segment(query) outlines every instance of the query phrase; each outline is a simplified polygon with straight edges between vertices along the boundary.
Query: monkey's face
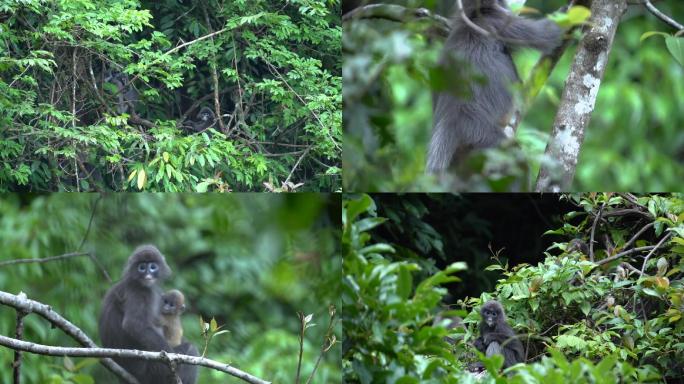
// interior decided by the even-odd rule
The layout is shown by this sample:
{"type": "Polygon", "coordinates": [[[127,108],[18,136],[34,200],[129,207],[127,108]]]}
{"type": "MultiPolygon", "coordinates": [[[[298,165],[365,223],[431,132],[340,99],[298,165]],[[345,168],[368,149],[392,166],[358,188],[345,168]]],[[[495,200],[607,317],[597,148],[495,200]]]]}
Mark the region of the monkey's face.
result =
{"type": "Polygon", "coordinates": [[[184,312],[186,307],[184,303],[184,300],[182,296],[174,295],[164,295],[162,299],[162,306],[161,313],[165,315],[175,315],[180,314],[184,312]]]}
{"type": "Polygon", "coordinates": [[[157,281],[159,277],[159,265],[155,262],[139,262],[136,268],[137,276],[139,280],[142,284],[146,286],[150,286],[154,285],[157,281]]]}
{"type": "Polygon", "coordinates": [[[491,327],[495,327],[493,326],[497,323],[498,317],[499,315],[497,311],[488,309],[484,309],[482,312],[483,319],[488,326],[491,327]]]}

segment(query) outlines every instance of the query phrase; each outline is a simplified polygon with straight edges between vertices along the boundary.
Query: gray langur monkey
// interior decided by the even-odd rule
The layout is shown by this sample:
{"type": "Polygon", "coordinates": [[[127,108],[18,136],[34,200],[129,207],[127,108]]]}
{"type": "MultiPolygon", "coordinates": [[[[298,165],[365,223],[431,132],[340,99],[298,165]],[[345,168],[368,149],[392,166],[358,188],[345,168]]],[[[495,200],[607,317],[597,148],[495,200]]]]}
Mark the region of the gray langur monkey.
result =
{"type": "Polygon", "coordinates": [[[197,132],[201,132],[205,130],[214,125],[216,121],[216,117],[214,111],[207,107],[202,107],[196,116],[196,120],[194,121],[189,119],[184,122],[183,125],[184,128],[197,132]]]}
{"type": "Polygon", "coordinates": [[[138,100],[138,93],[130,82],[128,75],[122,72],[112,71],[105,76],[104,81],[114,84],[117,89],[117,95],[118,99],[117,108],[118,113],[121,114],[128,112],[130,109],[130,115],[136,115],[135,110],[135,104],[138,100]]]}
{"type": "Polygon", "coordinates": [[[530,20],[513,14],[508,8],[505,0],[463,0],[463,11],[472,22],[489,33],[487,36],[467,25],[458,12],[446,42],[440,63],[445,66],[449,63],[449,55],[453,52],[456,56],[471,64],[472,68],[484,77],[482,82],[473,81],[469,98],[460,98],[449,92],[435,93],[433,103],[433,128],[427,156],[427,172],[436,174],[444,172],[464,158],[472,150],[496,146],[504,137],[503,129],[511,115],[514,102],[509,87],[519,80],[510,52],[514,47],[530,47],[548,53],[560,44],[563,31],[550,19],[530,20]]]}
{"type": "Polygon", "coordinates": [[[477,349],[488,357],[497,354],[503,355],[504,359],[504,368],[509,367],[525,360],[525,355],[523,346],[513,330],[506,322],[506,317],[502,306],[498,301],[490,300],[482,306],[481,311],[482,320],[479,326],[480,336],[476,339],[474,344],[477,349]]]}
{"type": "MultiPolygon", "coordinates": [[[[99,331],[103,346],[109,348],[133,349],[149,351],[166,351],[198,356],[197,348],[186,341],[174,349],[165,338],[159,320],[159,312],[162,294],[158,284],[170,276],[171,271],[160,251],[152,245],[144,245],[135,249],[125,265],[122,279],[110,288],[105,296],[99,322],[99,331]]],[[[167,363],[126,358],[114,358],[114,360],[142,383],[155,384],[165,384],[173,382],[172,373],[167,363]]],[[[195,366],[181,364],[176,371],[184,384],[195,384],[197,374],[195,366]]]]}
{"type": "Polygon", "coordinates": [[[164,336],[171,347],[175,347],[181,344],[183,335],[183,331],[180,318],[181,314],[185,311],[185,299],[183,293],[176,289],[166,292],[162,297],[162,305],[160,309],[160,321],[164,336]]]}

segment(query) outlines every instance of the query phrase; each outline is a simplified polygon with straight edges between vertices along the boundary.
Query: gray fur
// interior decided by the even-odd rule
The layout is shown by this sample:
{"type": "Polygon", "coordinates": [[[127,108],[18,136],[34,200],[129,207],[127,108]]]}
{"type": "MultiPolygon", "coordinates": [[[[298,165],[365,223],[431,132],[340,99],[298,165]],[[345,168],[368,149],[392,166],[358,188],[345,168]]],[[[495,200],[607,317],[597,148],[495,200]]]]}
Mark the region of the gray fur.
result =
{"type": "Polygon", "coordinates": [[[473,82],[471,86],[472,94],[469,99],[461,99],[448,92],[441,92],[434,95],[433,114],[433,129],[428,151],[427,169],[428,173],[440,173],[445,171],[470,151],[495,146],[504,138],[503,127],[512,110],[512,96],[509,89],[512,83],[520,81],[510,54],[512,48],[525,46],[548,52],[560,44],[562,30],[552,21],[547,19],[537,20],[526,19],[513,14],[506,8],[504,0],[464,0],[464,9],[470,20],[493,35],[485,36],[465,25],[460,16],[456,16],[452,31],[446,41],[441,62],[446,63],[447,54],[455,51],[457,56],[472,64],[473,69],[481,73],[485,79],[484,83],[473,82]]]}
{"type": "Polygon", "coordinates": [[[216,121],[216,117],[214,113],[210,108],[206,107],[202,107],[196,116],[196,120],[194,121],[189,119],[182,125],[186,128],[196,132],[201,132],[207,129],[213,125],[216,121]]]}
{"type": "Polygon", "coordinates": [[[504,356],[504,369],[518,363],[525,361],[525,355],[523,346],[513,330],[506,322],[506,317],[503,308],[499,302],[494,300],[490,300],[481,307],[481,315],[482,319],[479,327],[480,335],[473,345],[488,357],[494,354],[500,354],[504,356]]]}
{"type": "MultiPolygon", "coordinates": [[[[175,352],[186,351],[197,356],[197,349],[187,342],[175,348],[171,347],[164,337],[159,318],[162,293],[158,282],[170,277],[171,271],[160,251],[152,245],[144,245],[136,249],[129,258],[124,269],[124,277],[110,288],[105,296],[99,322],[99,332],[103,346],[109,348],[135,349],[149,351],[164,351],[175,352]]],[[[115,358],[113,359],[142,383],[153,384],[166,384],[172,382],[170,369],[166,363],[132,359],[115,358]]],[[[196,379],[196,367],[181,365],[177,371],[184,384],[194,384],[196,379]]]]}
{"type": "Polygon", "coordinates": [[[119,114],[126,113],[130,110],[130,115],[135,115],[135,104],[138,100],[138,93],[133,86],[129,83],[130,81],[128,75],[124,73],[114,71],[105,76],[104,81],[114,84],[117,88],[118,103],[117,104],[117,110],[119,114]],[[124,87],[127,87],[124,91],[124,87]]]}

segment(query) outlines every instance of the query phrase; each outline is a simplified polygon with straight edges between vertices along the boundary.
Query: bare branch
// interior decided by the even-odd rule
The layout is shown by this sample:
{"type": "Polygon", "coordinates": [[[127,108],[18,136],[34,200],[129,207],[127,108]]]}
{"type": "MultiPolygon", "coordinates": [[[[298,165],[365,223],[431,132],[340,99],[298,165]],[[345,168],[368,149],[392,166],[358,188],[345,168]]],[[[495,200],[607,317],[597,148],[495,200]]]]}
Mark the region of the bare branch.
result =
{"type": "Polygon", "coordinates": [[[343,16],[343,21],[349,21],[353,19],[370,19],[377,18],[402,23],[414,21],[423,19],[432,21],[437,32],[441,35],[446,37],[451,29],[450,23],[448,19],[442,16],[435,14],[424,8],[413,9],[393,4],[374,4],[356,8],[343,16]]]}
{"type": "Polygon", "coordinates": [[[589,257],[591,262],[594,262],[594,253],[595,231],[598,223],[601,219],[603,211],[605,207],[606,203],[604,202],[601,206],[592,226],[591,231],[589,249],[589,257]]]}
{"type": "Polygon", "coordinates": [[[242,380],[251,384],[270,384],[270,382],[265,381],[233,367],[229,365],[212,360],[200,357],[166,352],[165,351],[157,352],[123,349],[95,348],[81,348],[57,347],[23,341],[0,335],[0,345],[16,350],[20,350],[32,353],[53,356],[89,357],[106,358],[118,357],[121,358],[133,358],[148,361],[174,362],[184,364],[200,365],[227,373],[242,380]]]}
{"type": "Polygon", "coordinates": [[[652,4],[650,0],[644,0],[644,4],[647,9],[654,15],[669,25],[675,28],[679,31],[684,30],[684,26],[673,19],[659,10],[652,4]]]}
{"type": "Polygon", "coordinates": [[[456,2],[459,15],[460,18],[465,24],[476,32],[484,36],[491,36],[491,33],[476,24],[470,20],[466,14],[461,0],[457,0],[456,2]]]}
{"type": "Polygon", "coordinates": [[[657,249],[661,247],[663,243],[669,239],[672,235],[673,232],[669,232],[666,236],[663,237],[647,255],[644,259],[641,270],[641,274],[643,275],[645,271],[646,265],[650,257],[654,254],[657,249]]]}
{"type": "Polygon", "coordinates": [[[649,251],[655,248],[657,246],[645,246],[641,247],[633,248],[632,249],[624,251],[610,257],[600,260],[596,262],[596,266],[598,266],[611,262],[624,256],[626,256],[636,252],[649,251]]]}
{"type": "Polygon", "coordinates": [[[625,249],[629,248],[638,238],[641,234],[642,234],[647,230],[655,225],[655,222],[651,222],[646,225],[639,230],[622,248],[625,249]]]}
{"type": "Polygon", "coordinates": [[[8,265],[20,264],[37,263],[45,263],[53,261],[62,260],[74,257],[85,256],[90,256],[90,252],[73,252],[57,256],[53,256],[44,258],[30,258],[9,260],[0,262],[0,267],[8,265]]]}
{"type": "Polygon", "coordinates": [[[313,369],[309,377],[306,382],[306,384],[310,384],[313,378],[321,360],[324,354],[334,345],[336,341],[333,332],[333,328],[335,321],[336,309],[334,305],[329,305],[329,314],[330,318],[328,327],[325,334],[324,339],[323,345],[321,347],[320,353],[317,359],[313,369]]]}
{"type": "MultiPolygon", "coordinates": [[[[14,295],[0,290],[0,303],[14,308],[18,311],[22,311],[26,313],[35,313],[46,319],[52,324],[62,330],[68,335],[84,346],[89,347],[98,347],[95,343],[79,328],[52,310],[50,306],[26,298],[24,294],[14,295]]],[[[138,384],[137,380],[120,366],[112,360],[107,358],[100,361],[103,365],[120,378],[131,384],[138,384]]]]}

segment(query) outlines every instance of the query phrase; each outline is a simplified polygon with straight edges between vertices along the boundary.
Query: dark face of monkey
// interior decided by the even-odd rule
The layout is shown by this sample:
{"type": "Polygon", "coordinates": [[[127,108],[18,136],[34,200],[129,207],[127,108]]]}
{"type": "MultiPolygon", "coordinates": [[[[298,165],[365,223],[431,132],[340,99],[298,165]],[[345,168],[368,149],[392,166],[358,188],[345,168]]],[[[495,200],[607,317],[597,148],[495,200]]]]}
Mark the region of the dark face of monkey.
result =
{"type": "Polygon", "coordinates": [[[152,287],[160,280],[166,279],[172,273],[163,256],[156,248],[146,246],[142,246],[137,249],[133,257],[129,258],[124,271],[124,279],[133,282],[137,282],[146,287],[152,287]]]}
{"type": "Polygon", "coordinates": [[[205,111],[204,112],[200,114],[200,120],[204,121],[208,121],[211,119],[213,119],[213,114],[209,111],[210,112],[205,111]]]}
{"type": "Polygon", "coordinates": [[[498,320],[501,316],[501,314],[498,309],[494,306],[490,306],[492,307],[484,307],[482,311],[482,317],[486,324],[491,328],[492,328],[496,325],[499,320],[498,320]]]}

